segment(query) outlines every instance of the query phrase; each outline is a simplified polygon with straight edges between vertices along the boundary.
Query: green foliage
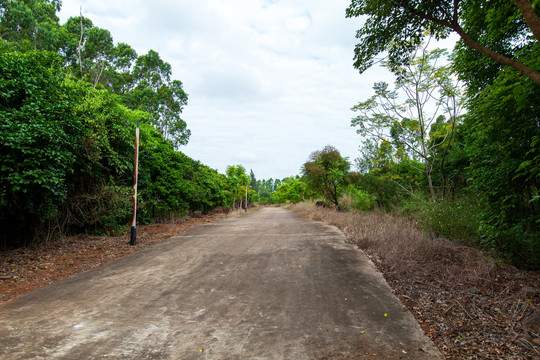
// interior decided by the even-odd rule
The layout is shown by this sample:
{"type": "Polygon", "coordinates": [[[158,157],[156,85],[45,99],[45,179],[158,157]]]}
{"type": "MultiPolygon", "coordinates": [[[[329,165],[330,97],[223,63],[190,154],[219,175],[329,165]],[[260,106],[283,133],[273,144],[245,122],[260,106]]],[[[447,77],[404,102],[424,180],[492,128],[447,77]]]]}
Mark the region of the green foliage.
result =
{"type": "Polygon", "coordinates": [[[60,59],[56,54],[45,52],[33,52],[25,54],[9,52],[0,54],[0,100],[0,193],[2,197],[2,216],[4,220],[25,217],[33,218],[30,223],[47,220],[55,216],[58,209],[57,204],[67,199],[68,187],[66,180],[73,172],[75,156],[72,141],[81,137],[82,121],[71,116],[69,100],[65,97],[64,75],[59,67],[60,59]]]}
{"type": "Polygon", "coordinates": [[[322,150],[313,152],[310,156],[307,162],[303,165],[302,170],[303,176],[309,190],[322,196],[326,201],[330,202],[336,206],[339,206],[339,201],[347,184],[349,170],[350,164],[347,158],[343,158],[337,149],[331,146],[325,146],[322,150]]]}
{"type": "Polygon", "coordinates": [[[0,0],[0,38],[2,42],[7,41],[16,44],[19,49],[56,51],[58,38],[58,18],[55,13],[60,10],[61,1],[57,0],[38,0],[24,1],[0,0]]]}
{"type": "Polygon", "coordinates": [[[171,79],[171,67],[153,51],[139,57],[128,44],[115,44],[109,31],[94,26],[91,20],[83,17],[72,18],[60,27],[56,13],[60,6],[60,1],[36,0],[0,0],[0,243],[4,246],[22,245],[50,238],[57,233],[86,232],[112,234],[124,229],[131,216],[135,133],[136,124],[140,123],[141,136],[139,176],[139,222],[150,222],[153,217],[163,217],[198,210],[206,211],[229,202],[232,197],[230,184],[225,176],[175,150],[174,146],[187,142],[189,131],[179,115],[188,101],[180,81],[171,79]]]}
{"type": "Polygon", "coordinates": [[[530,231],[527,221],[516,224],[510,227],[502,227],[499,225],[493,225],[489,223],[482,223],[480,228],[482,235],[482,244],[487,248],[494,250],[499,258],[518,267],[523,269],[540,270],[540,233],[537,231],[530,231]]]}
{"type": "Polygon", "coordinates": [[[164,137],[172,141],[176,146],[185,145],[189,139],[190,133],[185,122],[180,116],[189,96],[183,90],[181,81],[171,79],[172,71],[171,65],[162,60],[156,51],[151,50],[145,55],[137,56],[136,52],[128,44],[122,43],[114,45],[113,39],[108,30],[95,27],[90,19],[82,17],[75,17],[69,19],[59,30],[59,45],[58,50],[71,70],[72,74],[90,83],[95,87],[103,87],[122,97],[123,103],[131,109],[144,111],[152,115],[146,120],[159,129],[164,137]]]}
{"type": "Polygon", "coordinates": [[[254,190],[256,192],[258,192],[259,188],[258,182],[252,169],[250,171],[250,176],[249,174],[250,180],[250,188],[254,190]]]}
{"type": "Polygon", "coordinates": [[[360,211],[366,211],[373,210],[375,205],[375,196],[370,194],[363,190],[359,189],[352,185],[349,185],[345,191],[343,196],[340,202],[342,207],[347,208],[351,208],[360,211]]]}
{"type": "MultiPolygon", "coordinates": [[[[20,228],[11,226],[9,236],[24,239],[32,237],[32,228],[39,223],[51,221],[60,216],[66,217],[62,227],[83,228],[92,223],[93,228],[108,228],[107,222],[100,221],[102,216],[96,209],[105,207],[93,203],[88,197],[74,209],[74,204],[85,194],[95,193],[96,188],[122,189],[122,179],[130,178],[125,174],[131,171],[133,141],[129,135],[129,128],[133,129],[136,119],[145,118],[146,114],[129,111],[119,103],[117,98],[106,91],[95,90],[88,84],[67,78],[61,67],[62,61],[56,54],[45,52],[9,52],[0,54],[0,74],[7,81],[1,82],[0,99],[1,156],[0,165],[1,176],[0,191],[3,200],[0,204],[0,220],[19,224],[20,228]],[[106,185],[109,179],[119,185],[106,185]]],[[[108,207],[103,214],[112,212],[108,207]]],[[[125,190],[117,190],[122,194],[125,190]]]]}
{"type": "MultiPolygon", "coordinates": [[[[355,66],[361,73],[372,66],[377,55],[387,52],[390,68],[394,70],[410,62],[417,46],[428,36],[438,39],[445,38],[453,31],[461,37],[461,47],[466,47],[471,50],[464,62],[476,62],[482,82],[486,74],[498,71],[502,65],[511,66],[540,84],[540,75],[537,69],[531,69],[529,62],[514,56],[517,50],[533,45],[538,47],[538,41],[529,35],[531,31],[515,3],[511,1],[488,0],[426,1],[406,0],[402,1],[386,0],[353,0],[346,12],[347,17],[367,16],[363,25],[358,31],[356,35],[360,42],[355,46],[355,66]],[[488,56],[491,60],[486,60],[488,56]]],[[[540,14],[540,9],[536,8],[536,14],[540,14]]],[[[476,75],[472,73],[470,79],[476,75]]]]}
{"type": "MultiPolygon", "coordinates": [[[[376,195],[376,201],[387,209],[395,206],[415,216],[425,229],[438,235],[478,245],[522,268],[538,268],[540,256],[540,194],[540,137],[538,124],[540,71],[540,45],[537,32],[539,8],[529,7],[529,2],[473,1],[433,2],[372,0],[353,0],[347,13],[349,17],[368,15],[365,25],[357,32],[360,42],[356,48],[355,66],[362,72],[371,66],[376,55],[388,51],[386,66],[396,74],[399,85],[415,85],[414,79],[403,75],[402,70],[416,63],[411,55],[426,36],[445,37],[451,31],[459,32],[461,39],[452,57],[454,69],[467,86],[467,114],[452,124],[458,117],[450,113],[430,118],[436,120],[429,126],[422,127],[421,118],[404,115],[396,117],[396,113],[405,113],[413,100],[399,105],[400,96],[385,84],[377,84],[375,97],[358,105],[355,110],[363,112],[355,123],[363,134],[376,132],[379,140],[371,140],[366,143],[357,165],[361,173],[353,180],[357,187],[376,195]],[[424,159],[426,173],[432,167],[431,185],[412,176],[402,177],[405,167],[415,168],[413,161],[407,165],[405,159],[413,160],[424,159]],[[426,202],[426,185],[438,191],[443,202],[426,202]],[[427,151],[409,149],[423,143],[427,151]],[[419,141],[418,130],[429,137],[419,141]],[[527,23],[524,18],[525,13],[532,14],[527,23]]],[[[446,94],[454,96],[455,86],[446,94]]],[[[450,107],[456,109],[460,101],[450,107]]],[[[429,76],[430,81],[437,76],[429,76]]]]}
{"type": "Polygon", "coordinates": [[[458,197],[449,199],[444,202],[429,202],[421,201],[413,197],[402,200],[399,210],[404,214],[412,217],[422,226],[424,230],[436,236],[458,241],[472,245],[482,245],[480,241],[481,214],[483,209],[477,198],[473,194],[465,193],[458,197]]]}
{"type": "Polygon", "coordinates": [[[303,201],[307,187],[305,183],[298,178],[287,178],[289,179],[284,179],[283,183],[278,187],[273,195],[276,201],[280,203],[297,203],[303,201]]]}
{"type": "Polygon", "coordinates": [[[169,217],[173,214],[182,214],[198,210],[207,211],[217,206],[226,205],[229,198],[227,192],[229,184],[224,176],[204,165],[175,150],[171,142],[163,138],[157,129],[148,124],[142,124],[140,130],[141,145],[140,150],[139,187],[141,215],[146,219],[158,217],[163,218],[169,217]]]}
{"type": "Polygon", "coordinates": [[[484,235],[486,242],[518,263],[523,263],[524,249],[531,255],[540,248],[538,233],[540,222],[539,195],[540,173],[540,157],[538,115],[540,111],[539,87],[529,79],[517,76],[516,72],[510,69],[502,69],[491,85],[487,86],[481,94],[470,100],[469,111],[463,124],[467,127],[465,151],[469,160],[467,171],[471,189],[480,194],[485,205],[485,210],[482,215],[484,235]]]}
{"type": "MultiPolygon", "coordinates": [[[[515,59],[530,66],[536,72],[540,71],[538,64],[538,55],[535,56],[531,54],[539,51],[540,43],[531,36],[531,32],[518,8],[513,1],[475,1],[463,7],[462,24],[463,30],[475,39],[501,55],[515,59]]],[[[498,62],[483,55],[468,46],[461,39],[458,43],[454,52],[454,62],[460,74],[460,78],[467,83],[470,96],[473,97],[481,92],[487,86],[493,83],[498,74],[504,67],[498,62]]],[[[540,8],[536,8],[536,13],[540,16],[540,8]]]]}

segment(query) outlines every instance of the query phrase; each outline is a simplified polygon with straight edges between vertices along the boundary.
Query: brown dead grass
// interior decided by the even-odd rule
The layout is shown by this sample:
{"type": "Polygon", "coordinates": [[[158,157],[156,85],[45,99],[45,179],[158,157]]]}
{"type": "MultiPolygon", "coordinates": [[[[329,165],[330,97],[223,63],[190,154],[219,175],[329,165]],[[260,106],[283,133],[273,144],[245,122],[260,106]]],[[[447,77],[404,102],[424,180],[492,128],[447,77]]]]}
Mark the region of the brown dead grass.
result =
{"type": "Polygon", "coordinates": [[[305,202],[290,207],[304,217],[334,225],[343,231],[349,242],[356,245],[365,252],[383,274],[395,293],[416,318],[426,333],[437,345],[447,359],[540,359],[540,308],[539,273],[527,272],[488,259],[478,250],[438,238],[433,238],[425,233],[411,220],[401,216],[373,211],[365,213],[341,212],[317,207],[305,202]]]}

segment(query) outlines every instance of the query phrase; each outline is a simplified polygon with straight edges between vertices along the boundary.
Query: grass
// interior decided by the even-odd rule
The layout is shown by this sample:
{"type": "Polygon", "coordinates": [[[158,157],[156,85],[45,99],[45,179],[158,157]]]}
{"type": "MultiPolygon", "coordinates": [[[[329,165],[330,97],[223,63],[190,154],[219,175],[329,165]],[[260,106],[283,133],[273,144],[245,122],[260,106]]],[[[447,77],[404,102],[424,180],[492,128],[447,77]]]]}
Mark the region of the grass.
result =
{"type": "Polygon", "coordinates": [[[416,273],[423,270],[426,264],[436,262],[458,267],[454,269],[447,268],[448,275],[453,271],[461,275],[465,272],[470,272],[467,277],[481,279],[485,278],[493,265],[486,262],[482,253],[478,250],[454,243],[441,238],[435,238],[423,230],[418,223],[404,216],[377,211],[363,212],[338,212],[331,209],[318,208],[309,203],[302,203],[291,207],[304,217],[334,225],[344,232],[349,242],[355,245],[399,273],[406,275],[412,272],[416,273]]]}
{"type": "Polygon", "coordinates": [[[527,272],[491,259],[475,248],[449,241],[425,231],[425,224],[406,216],[378,211],[362,212],[341,212],[326,208],[317,207],[310,203],[302,203],[288,207],[306,218],[336,226],[345,234],[347,241],[364,251],[382,273],[396,294],[417,320],[426,333],[437,345],[447,359],[534,359],[540,356],[540,332],[536,321],[540,321],[540,275],[536,272],[527,272]]]}

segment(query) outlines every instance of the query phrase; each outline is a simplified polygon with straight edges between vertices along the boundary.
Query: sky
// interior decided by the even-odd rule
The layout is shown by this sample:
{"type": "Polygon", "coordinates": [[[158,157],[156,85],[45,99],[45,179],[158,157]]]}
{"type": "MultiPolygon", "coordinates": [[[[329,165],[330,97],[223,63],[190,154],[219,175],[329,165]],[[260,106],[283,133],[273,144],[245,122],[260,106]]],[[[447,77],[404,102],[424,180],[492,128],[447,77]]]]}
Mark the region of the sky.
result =
{"type": "Polygon", "coordinates": [[[354,116],[351,107],[371,96],[373,83],[379,81],[393,82],[393,77],[382,68],[373,68],[360,75],[353,65],[356,30],[361,26],[361,19],[345,19],[345,11],[351,0],[88,0],[63,0],[60,15],[61,23],[81,12],[97,26],[109,30],[115,42],[129,43],[140,56],[153,49],[172,66],[173,78],[181,81],[189,99],[182,116],[191,132],[189,143],[178,150],[224,174],[227,165],[243,165],[247,171],[253,170],[257,179],[282,178],[298,174],[311,153],[328,145],[334,146],[354,164],[362,139],[349,124],[354,116]]]}

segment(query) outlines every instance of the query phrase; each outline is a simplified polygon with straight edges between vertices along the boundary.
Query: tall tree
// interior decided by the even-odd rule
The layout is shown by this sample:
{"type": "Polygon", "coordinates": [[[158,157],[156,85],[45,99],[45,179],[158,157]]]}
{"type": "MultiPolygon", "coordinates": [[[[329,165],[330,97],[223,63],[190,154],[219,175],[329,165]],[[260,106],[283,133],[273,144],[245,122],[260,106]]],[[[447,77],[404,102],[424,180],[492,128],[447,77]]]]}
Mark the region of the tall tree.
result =
{"type": "Polygon", "coordinates": [[[61,0],[32,0],[28,1],[16,0],[0,0],[0,40],[13,42],[22,47],[28,46],[30,49],[55,51],[57,47],[59,20],[55,13],[60,10],[61,4],[61,0]]]}
{"type": "Polygon", "coordinates": [[[289,202],[293,203],[297,203],[304,200],[305,193],[307,188],[307,186],[298,176],[295,178],[292,177],[285,180],[277,189],[274,196],[281,203],[289,202]]]}
{"type": "Polygon", "coordinates": [[[497,250],[516,265],[522,267],[537,268],[540,261],[540,130],[539,122],[540,106],[540,94],[539,87],[513,69],[508,68],[499,71],[492,83],[482,88],[481,92],[470,98],[468,106],[469,110],[465,116],[462,129],[464,140],[463,148],[468,164],[466,172],[469,187],[484,206],[481,213],[483,242],[497,250]]]}
{"type": "Polygon", "coordinates": [[[538,47],[540,39],[539,7],[527,0],[502,1],[496,0],[455,0],[433,1],[405,0],[353,0],[345,13],[348,18],[368,15],[364,24],[356,35],[360,42],[355,49],[355,67],[362,72],[373,65],[376,55],[388,51],[389,62],[395,67],[408,60],[419,44],[429,35],[438,39],[445,38],[452,32],[459,35],[462,43],[489,58],[501,66],[510,66],[540,85],[540,70],[535,62],[524,60],[520,55],[520,51],[531,51],[531,47],[538,47]]]}
{"type": "Polygon", "coordinates": [[[250,171],[250,177],[251,181],[250,185],[251,189],[257,192],[258,192],[259,188],[258,182],[252,169],[250,171]]]}
{"type": "Polygon", "coordinates": [[[135,63],[132,74],[131,83],[127,91],[123,96],[123,100],[127,106],[133,109],[139,109],[150,113],[152,117],[151,121],[154,126],[159,129],[166,138],[170,140],[177,146],[186,144],[190,135],[189,129],[187,129],[185,121],[180,116],[183,108],[187,103],[188,96],[184,91],[182,87],[182,82],[178,80],[171,80],[172,71],[170,64],[162,60],[156,51],[150,50],[146,55],[142,55],[138,57],[135,63]]]}
{"type": "MultiPolygon", "coordinates": [[[[371,137],[380,142],[382,147],[385,143],[391,143],[397,159],[409,157],[422,160],[432,200],[436,201],[436,197],[432,177],[433,169],[438,170],[442,178],[443,198],[445,193],[444,161],[453,139],[455,127],[463,102],[457,82],[452,80],[452,75],[449,66],[437,66],[437,62],[445,52],[441,50],[427,51],[425,47],[420,47],[416,50],[420,53],[401,68],[392,69],[397,77],[395,90],[390,90],[387,83],[382,82],[374,84],[375,96],[353,107],[353,111],[361,113],[352,120],[352,125],[358,127],[357,133],[371,137]],[[442,114],[448,116],[448,121],[443,120],[442,114]],[[406,100],[400,104],[401,98],[406,100]]],[[[384,66],[390,67],[385,61],[384,66]]]]}

